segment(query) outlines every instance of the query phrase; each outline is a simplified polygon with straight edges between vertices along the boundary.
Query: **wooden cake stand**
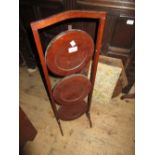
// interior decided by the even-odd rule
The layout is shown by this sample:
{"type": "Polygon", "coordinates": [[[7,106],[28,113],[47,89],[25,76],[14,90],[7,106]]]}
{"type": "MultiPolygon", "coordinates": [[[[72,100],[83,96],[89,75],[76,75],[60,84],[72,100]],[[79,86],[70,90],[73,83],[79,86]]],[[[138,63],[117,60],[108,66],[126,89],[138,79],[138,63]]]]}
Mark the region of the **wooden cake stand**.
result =
{"type": "Polygon", "coordinates": [[[90,123],[90,127],[92,127],[92,124],[89,111],[90,111],[91,100],[93,91],[99,55],[102,43],[103,34],[105,22],[106,12],[88,11],[81,11],[75,10],[73,11],[68,11],[52,16],[48,18],[31,23],[31,26],[39,56],[45,80],[45,87],[50,100],[51,105],[54,113],[62,135],[63,133],[61,125],[60,120],[73,120],[79,117],[85,113],[90,123]],[[98,26],[97,39],[94,47],[94,42],[90,35],[84,31],[75,29],[70,30],[62,32],[49,42],[44,55],[38,30],[42,29],[65,20],[71,19],[74,18],[84,18],[95,19],[99,22],[98,26]],[[50,73],[51,72],[58,76],[63,77],[53,88],[49,78],[48,68],[50,73]],[[89,80],[86,75],[80,74],[83,69],[89,64],[92,59],[91,75],[89,80]]]}

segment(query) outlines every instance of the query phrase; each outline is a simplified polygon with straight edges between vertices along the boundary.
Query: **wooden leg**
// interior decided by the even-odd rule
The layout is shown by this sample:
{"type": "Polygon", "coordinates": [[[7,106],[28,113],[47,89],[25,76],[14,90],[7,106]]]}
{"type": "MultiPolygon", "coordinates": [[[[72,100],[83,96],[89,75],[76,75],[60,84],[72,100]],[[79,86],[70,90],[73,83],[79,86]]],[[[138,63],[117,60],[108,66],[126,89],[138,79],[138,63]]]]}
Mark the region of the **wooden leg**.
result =
{"type": "Polygon", "coordinates": [[[89,112],[86,112],[86,115],[89,121],[90,127],[91,129],[92,127],[92,123],[91,119],[90,114],[89,112]]]}
{"type": "Polygon", "coordinates": [[[60,120],[57,120],[58,125],[62,136],[64,136],[64,135],[61,125],[60,120]]]}
{"type": "Polygon", "coordinates": [[[60,121],[58,116],[56,107],[55,102],[53,98],[53,96],[52,91],[48,94],[51,94],[49,96],[51,105],[55,116],[57,122],[62,136],[64,135],[63,132],[60,121]]]}

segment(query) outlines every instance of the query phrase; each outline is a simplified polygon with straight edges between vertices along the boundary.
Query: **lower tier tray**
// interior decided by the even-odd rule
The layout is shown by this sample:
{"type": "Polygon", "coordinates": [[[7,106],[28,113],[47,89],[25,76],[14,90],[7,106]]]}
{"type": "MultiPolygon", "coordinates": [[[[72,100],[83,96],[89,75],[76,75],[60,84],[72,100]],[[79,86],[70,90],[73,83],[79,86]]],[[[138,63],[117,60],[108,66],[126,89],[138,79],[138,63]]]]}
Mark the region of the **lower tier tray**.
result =
{"type": "Polygon", "coordinates": [[[58,116],[61,120],[65,120],[65,121],[69,120],[73,120],[79,117],[86,112],[87,108],[87,103],[84,101],[82,101],[77,104],[72,105],[68,106],[61,106],[58,110],[58,116]]]}
{"type": "Polygon", "coordinates": [[[89,79],[85,76],[81,74],[73,74],[71,75],[66,77],[60,81],[56,84],[53,90],[53,97],[57,104],[65,106],[71,106],[80,102],[88,95],[91,90],[91,83],[89,79]]]}

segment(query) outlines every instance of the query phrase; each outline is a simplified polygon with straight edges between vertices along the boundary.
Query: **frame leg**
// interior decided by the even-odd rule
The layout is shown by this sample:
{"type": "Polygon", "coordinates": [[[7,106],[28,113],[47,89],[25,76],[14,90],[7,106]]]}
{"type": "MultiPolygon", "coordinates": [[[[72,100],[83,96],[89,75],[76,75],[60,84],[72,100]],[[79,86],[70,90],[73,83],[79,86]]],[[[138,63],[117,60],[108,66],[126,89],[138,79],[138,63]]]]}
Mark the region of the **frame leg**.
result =
{"type": "Polygon", "coordinates": [[[92,123],[91,119],[90,114],[89,112],[86,112],[86,115],[89,121],[90,127],[91,129],[92,127],[92,123]]]}
{"type": "Polygon", "coordinates": [[[60,120],[57,120],[58,125],[62,136],[64,136],[64,135],[61,125],[60,120]]]}
{"type": "Polygon", "coordinates": [[[55,116],[57,122],[62,136],[64,135],[63,132],[61,124],[57,114],[56,106],[55,105],[55,100],[54,102],[52,91],[51,92],[49,96],[50,98],[50,102],[55,116]]]}

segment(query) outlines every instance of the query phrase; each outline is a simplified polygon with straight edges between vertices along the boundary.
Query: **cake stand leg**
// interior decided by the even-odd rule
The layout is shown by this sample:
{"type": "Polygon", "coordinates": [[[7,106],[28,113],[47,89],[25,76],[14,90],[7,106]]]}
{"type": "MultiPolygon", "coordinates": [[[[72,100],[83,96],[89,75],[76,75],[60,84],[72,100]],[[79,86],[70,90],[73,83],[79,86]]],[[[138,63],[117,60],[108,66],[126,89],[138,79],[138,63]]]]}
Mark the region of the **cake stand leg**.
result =
{"type": "Polygon", "coordinates": [[[64,135],[61,125],[60,120],[57,120],[58,125],[62,136],[64,136],[64,135]]]}
{"type": "Polygon", "coordinates": [[[92,123],[91,119],[90,114],[89,112],[86,112],[86,115],[89,121],[90,127],[91,129],[92,127],[92,123]]]}

